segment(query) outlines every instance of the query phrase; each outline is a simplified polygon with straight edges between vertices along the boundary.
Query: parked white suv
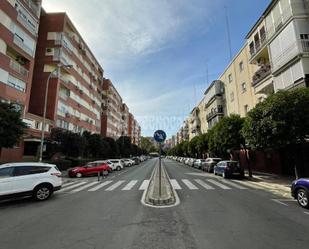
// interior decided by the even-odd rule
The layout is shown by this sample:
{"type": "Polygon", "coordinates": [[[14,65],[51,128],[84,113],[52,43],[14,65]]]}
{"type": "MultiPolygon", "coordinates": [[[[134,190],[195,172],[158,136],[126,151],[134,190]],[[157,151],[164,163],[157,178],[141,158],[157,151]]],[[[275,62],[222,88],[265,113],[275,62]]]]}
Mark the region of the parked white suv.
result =
{"type": "Polygon", "coordinates": [[[119,159],[109,159],[108,161],[112,162],[114,165],[115,169],[119,171],[120,170],[124,168],[124,163],[119,159]]]}
{"type": "Polygon", "coordinates": [[[31,196],[35,199],[39,201],[47,200],[51,196],[53,192],[58,190],[61,188],[62,182],[61,173],[55,165],[51,164],[39,163],[35,162],[33,163],[12,163],[4,164],[0,165],[0,199],[9,199],[15,197],[27,196],[31,196]]]}
{"type": "Polygon", "coordinates": [[[130,167],[136,164],[135,163],[133,160],[129,159],[122,159],[124,162],[125,167],[130,167]]]}

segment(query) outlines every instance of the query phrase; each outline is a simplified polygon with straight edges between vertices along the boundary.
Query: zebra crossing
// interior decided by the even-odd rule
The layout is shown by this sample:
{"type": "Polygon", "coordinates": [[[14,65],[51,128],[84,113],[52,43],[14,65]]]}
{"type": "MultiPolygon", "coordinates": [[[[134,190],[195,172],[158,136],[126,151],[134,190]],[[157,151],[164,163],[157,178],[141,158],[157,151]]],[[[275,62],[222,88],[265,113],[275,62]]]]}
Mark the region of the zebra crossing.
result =
{"type": "MultiPolygon", "coordinates": [[[[106,192],[117,191],[126,191],[137,190],[142,191],[147,189],[150,180],[146,179],[147,180],[107,180],[102,182],[92,181],[77,181],[67,182],[62,185],[62,189],[56,192],[59,193],[67,193],[72,194],[84,191],[89,192],[102,191],[106,192]]],[[[172,187],[176,190],[184,190],[184,189],[193,191],[204,190],[214,191],[215,190],[231,190],[235,189],[240,190],[254,189],[254,186],[250,186],[241,182],[236,181],[232,180],[220,179],[209,179],[181,179],[180,180],[172,179],[170,180],[172,187]]]]}

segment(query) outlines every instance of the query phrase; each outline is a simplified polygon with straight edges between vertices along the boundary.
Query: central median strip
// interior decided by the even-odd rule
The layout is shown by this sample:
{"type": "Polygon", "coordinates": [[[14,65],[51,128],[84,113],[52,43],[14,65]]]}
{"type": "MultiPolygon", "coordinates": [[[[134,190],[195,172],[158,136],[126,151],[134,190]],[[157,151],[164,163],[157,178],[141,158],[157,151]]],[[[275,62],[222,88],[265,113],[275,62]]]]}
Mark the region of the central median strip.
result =
{"type": "MultiPolygon", "coordinates": [[[[165,169],[164,164],[160,165],[160,161],[159,159],[154,169],[147,188],[144,193],[143,197],[142,198],[142,203],[148,206],[163,207],[175,206],[179,203],[179,199],[174,189],[167,173],[165,169]],[[161,167],[161,177],[160,175],[159,171],[160,173],[159,167],[161,167]],[[160,184],[160,179],[161,181],[161,185],[160,184]]],[[[172,183],[175,185],[175,182],[172,183]]]]}

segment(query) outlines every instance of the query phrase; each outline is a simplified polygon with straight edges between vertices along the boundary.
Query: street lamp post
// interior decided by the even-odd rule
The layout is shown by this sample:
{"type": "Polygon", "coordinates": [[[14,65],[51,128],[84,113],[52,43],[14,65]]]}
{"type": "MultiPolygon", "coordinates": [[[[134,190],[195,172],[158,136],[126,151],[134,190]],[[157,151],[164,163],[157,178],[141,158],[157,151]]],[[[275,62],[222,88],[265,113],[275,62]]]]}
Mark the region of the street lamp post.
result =
{"type": "Polygon", "coordinates": [[[47,101],[48,97],[48,93],[49,83],[50,79],[54,73],[62,68],[71,68],[74,66],[70,65],[65,65],[59,64],[61,65],[57,65],[57,66],[49,75],[47,79],[46,87],[45,91],[44,102],[43,119],[42,123],[41,132],[40,150],[39,158],[39,162],[42,162],[43,147],[44,141],[45,129],[46,117],[47,101]]]}

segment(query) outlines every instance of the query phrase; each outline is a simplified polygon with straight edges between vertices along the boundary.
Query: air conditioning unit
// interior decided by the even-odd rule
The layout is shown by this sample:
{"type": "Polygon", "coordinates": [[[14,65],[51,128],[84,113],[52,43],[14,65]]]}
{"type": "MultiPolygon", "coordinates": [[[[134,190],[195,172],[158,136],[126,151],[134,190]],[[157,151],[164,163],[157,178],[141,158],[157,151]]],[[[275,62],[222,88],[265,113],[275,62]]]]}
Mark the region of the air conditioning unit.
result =
{"type": "Polygon", "coordinates": [[[66,117],[70,117],[70,113],[68,112],[66,112],[65,115],[66,117]]]}

